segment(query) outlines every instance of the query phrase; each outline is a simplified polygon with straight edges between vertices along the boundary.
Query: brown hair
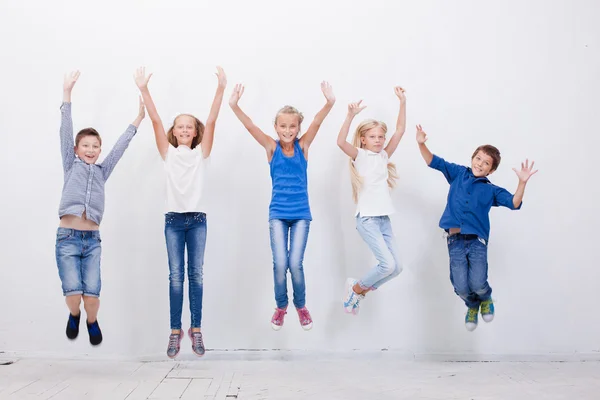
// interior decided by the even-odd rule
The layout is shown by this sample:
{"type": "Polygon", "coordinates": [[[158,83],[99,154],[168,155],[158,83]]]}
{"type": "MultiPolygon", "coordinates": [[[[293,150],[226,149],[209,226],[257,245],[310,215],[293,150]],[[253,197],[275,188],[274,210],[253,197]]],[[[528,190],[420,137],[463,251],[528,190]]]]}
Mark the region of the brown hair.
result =
{"type": "Polygon", "coordinates": [[[197,134],[192,140],[191,148],[194,149],[202,140],[203,135],[205,128],[204,124],[197,118],[190,114],[181,114],[174,118],[173,125],[169,129],[167,133],[167,137],[170,144],[177,148],[179,145],[176,138],[173,134],[173,132],[177,119],[182,116],[188,116],[194,120],[194,127],[197,134]]]}
{"type": "Polygon", "coordinates": [[[471,159],[475,158],[475,157],[479,151],[481,151],[493,159],[491,171],[495,171],[498,167],[500,163],[501,159],[500,151],[495,147],[491,145],[480,145],[474,152],[471,159]]]}
{"type": "Polygon", "coordinates": [[[75,146],[77,147],[81,139],[88,136],[92,136],[96,137],[99,141],[101,146],[102,140],[98,132],[93,128],[87,128],[80,130],[77,134],[75,140],[75,146]]]}

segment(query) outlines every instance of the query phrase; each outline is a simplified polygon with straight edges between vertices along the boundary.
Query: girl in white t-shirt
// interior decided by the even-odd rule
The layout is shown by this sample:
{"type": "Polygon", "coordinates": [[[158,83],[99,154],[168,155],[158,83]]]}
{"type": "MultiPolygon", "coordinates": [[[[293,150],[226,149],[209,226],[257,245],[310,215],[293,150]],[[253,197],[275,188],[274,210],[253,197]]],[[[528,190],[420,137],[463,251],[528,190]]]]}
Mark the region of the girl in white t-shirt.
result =
{"type": "Polygon", "coordinates": [[[347,278],[343,300],[343,305],[346,313],[358,314],[359,303],[370,290],[376,289],[389,280],[397,276],[402,270],[399,259],[397,247],[388,215],[394,212],[390,191],[394,187],[397,177],[395,165],[388,161],[396,149],[405,131],[406,119],[406,99],[402,87],[395,87],[394,91],[401,102],[395,132],[385,147],[387,127],[385,123],[371,119],[361,122],[356,129],[352,145],[346,141],[350,126],[355,116],[365,108],[360,102],[348,104],[348,113],[337,139],[338,146],[351,158],[350,165],[353,194],[353,198],[357,206],[355,214],[358,231],[377,259],[379,263],[372,268],[359,280],[347,278]]]}
{"type": "Polygon", "coordinates": [[[173,358],[179,353],[181,340],[183,336],[181,322],[185,274],[184,263],[184,251],[187,246],[189,293],[191,324],[188,334],[192,342],[192,349],[196,355],[202,356],[205,352],[201,329],[203,286],[203,267],[207,228],[203,191],[205,173],[213,143],[214,131],[226,84],[226,76],[222,68],[217,67],[218,87],[205,125],[192,115],[182,114],[176,117],[172,126],[166,133],[148,89],[148,82],[152,74],[146,76],[144,68],[139,68],[134,76],[143,98],[153,125],[157,147],[163,160],[167,178],[165,228],[165,234],[169,265],[169,277],[170,319],[171,331],[167,352],[168,357],[173,358]]]}

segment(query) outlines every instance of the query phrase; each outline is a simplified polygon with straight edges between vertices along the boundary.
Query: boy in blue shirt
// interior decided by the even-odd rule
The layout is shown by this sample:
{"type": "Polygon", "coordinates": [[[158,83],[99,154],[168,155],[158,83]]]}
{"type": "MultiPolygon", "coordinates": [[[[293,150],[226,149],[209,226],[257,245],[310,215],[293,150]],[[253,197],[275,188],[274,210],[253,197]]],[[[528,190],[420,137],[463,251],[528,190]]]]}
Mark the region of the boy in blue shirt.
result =
{"type": "Polygon", "coordinates": [[[479,146],[473,154],[470,168],[448,162],[430,152],[425,143],[428,137],[418,124],[416,136],[421,154],[428,166],[442,172],[450,185],[447,203],[439,225],[443,229],[448,233],[447,241],[450,261],[450,278],[456,294],[463,300],[468,308],[465,324],[467,330],[472,331],[477,327],[479,311],[485,322],[491,322],[494,317],[494,306],[491,296],[492,290],[487,281],[487,250],[490,227],[489,212],[492,206],[502,206],[515,210],[520,209],[526,184],[530,177],[538,171],[533,169],[534,161],[530,166],[528,160],[521,164],[521,170],[513,169],[520,180],[514,195],[490,182],[487,177],[497,169],[501,160],[500,153],[496,147],[489,145],[479,146]]]}

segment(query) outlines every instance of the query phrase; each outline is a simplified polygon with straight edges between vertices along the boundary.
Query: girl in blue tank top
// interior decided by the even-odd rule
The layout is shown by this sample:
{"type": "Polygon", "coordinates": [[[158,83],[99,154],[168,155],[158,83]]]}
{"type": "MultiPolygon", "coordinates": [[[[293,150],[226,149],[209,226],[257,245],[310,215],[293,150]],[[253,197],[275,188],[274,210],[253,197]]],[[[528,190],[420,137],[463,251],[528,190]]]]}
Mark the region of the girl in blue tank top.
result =
{"type": "Polygon", "coordinates": [[[273,257],[273,271],[276,308],[271,320],[271,325],[274,330],[278,330],[282,327],[288,304],[287,283],[287,270],[290,270],[293,289],[293,303],[296,308],[302,328],[308,330],[312,328],[313,321],[305,304],[305,283],[303,267],[303,259],[307,241],[311,216],[307,187],[307,160],[308,150],[323,121],[333,107],[335,100],[332,88],[327,82],[321,82],[321,89],[326,99],[326,104],[317,114],[306,132],[299,138],[303,116],[295,107],[286,106],[279,110],[276,116],[274,126],[278,137],[278,141],[267,135],[241,110],[238,103],[245,89],[239,84],[235,86],[229,102],[234,113],[260,145],[264,147],[267,152],[272,182],[272,195],[269,210],[270,240],[273,257]]]}

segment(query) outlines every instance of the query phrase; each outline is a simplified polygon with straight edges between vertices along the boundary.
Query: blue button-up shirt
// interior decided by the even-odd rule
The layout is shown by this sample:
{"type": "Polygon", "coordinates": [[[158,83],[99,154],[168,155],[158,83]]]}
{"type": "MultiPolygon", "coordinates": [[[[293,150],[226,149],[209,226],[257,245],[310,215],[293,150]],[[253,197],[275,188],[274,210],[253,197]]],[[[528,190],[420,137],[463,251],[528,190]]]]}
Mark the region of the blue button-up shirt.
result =
{"type": "Polygon", "coordinates": [[[486,177],[475,177],[470,168],[447,162],[434,154],[432,161],[429,166],[442,172],[450,185],[446,207],[438,225],[443,229],[460,228],[462,234],[475,234],[487,242],[489,238],[490,227],[489,214],[491,207],[503,206],[514,210],[513,195],[505,189],[492,184],[486,177]]]}
{"type": "Polygon", "coordinates": [[[63,103],[61,107],[61,116],[62,114],[60,133],[61,150],[64,174],[64,183],[59,210],[59,219],[65,215],[74,215],[80,217],[86,212],[86,218],[100,225],[103,216],[105,200],[104,185],[137,131],[136,126],[130,125],[117,142],[101,164],[88,164],[81,160],[75,155],[73,127],[71,115],[71,103],[63,103]]]}

